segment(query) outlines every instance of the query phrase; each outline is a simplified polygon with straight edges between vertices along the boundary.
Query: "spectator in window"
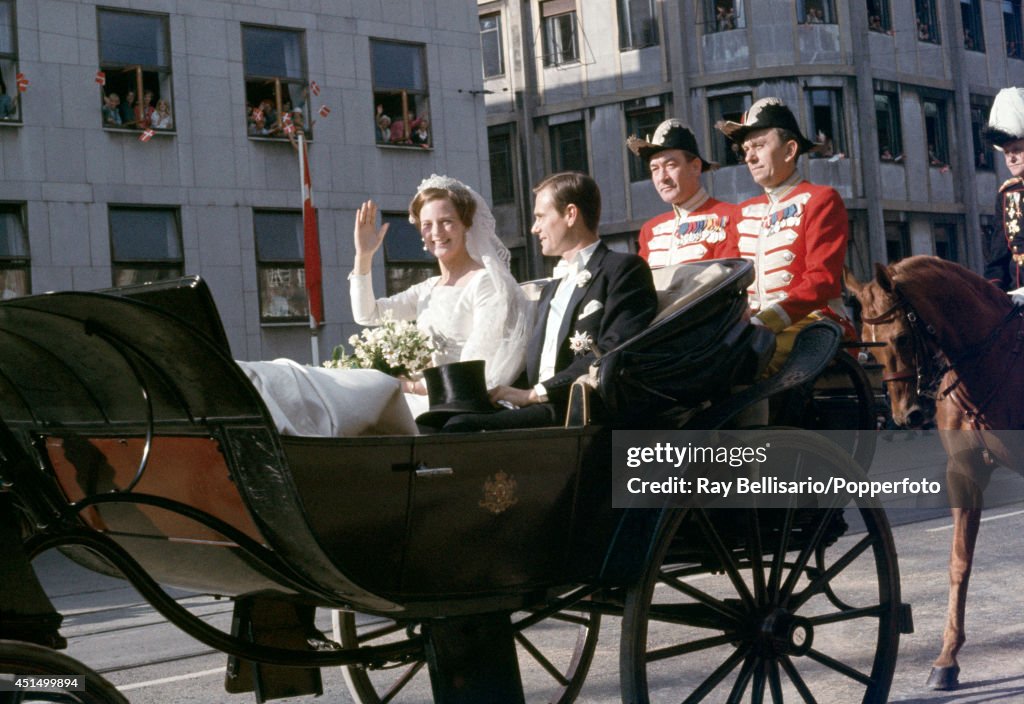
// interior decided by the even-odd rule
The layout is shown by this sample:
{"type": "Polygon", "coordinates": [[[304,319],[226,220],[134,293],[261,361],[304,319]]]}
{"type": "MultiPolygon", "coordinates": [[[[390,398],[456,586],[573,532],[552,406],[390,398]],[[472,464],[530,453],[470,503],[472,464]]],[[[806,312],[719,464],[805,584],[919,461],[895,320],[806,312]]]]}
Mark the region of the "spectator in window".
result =
{"type": "Polygon", "coordinates": [[[102,110],[103,122],[104,126],[117,127],[122,126],[120,110],[120,99],[118,93],[109,93],[104,98],[104,104],[102,110]]]}
{"type": "Polygon", "coordinates": [[[376,138],[379,143],[389,143],[391,136],[391,118],[385,114],[378,114],[376,121],[377,131],[376,129],[377,136],[376,138]]]}
{"type": "Polygon", "coordinates": [[[413,144],[412,135],[415,130],[418,129],[424,118],[422,116],[411,120],[407,119],[396,120],[392,121],[390,131],[390,142],[393,144],[402,144],[404,145],[413,144]]]}
{"type": "Polygon", "coordinates": [[[941,160],[937,154],[934,144],[928,144],[928,154],[929,164],[932,166],[943,166],[944,162],[941,160]]]}
{"type": "Polygon", "coordinates": [[[168,101],[164,99],[158,100],[154,109],[150,116],[150,124],[153,129],[173,129],[173,120],[168,101]]]}
{"type": "Polygon", "coordinates": [[[880,153],[880,160],[890,162],[894,160],[893,154],[888,146],[883,146],[880,153]]]}
{"type": "Polygon", "coordinates": [[[809,8],[806,14],[806,24],[819,24],[824,22],[823,16],[823,12],[821,9],[809,8]]]}
{"type": "Polygon", "coordinates": [[[0,119],[5,120],[15,119],[17,116],[17,95],[12,98],[7,92],[7,87],[2,75],[0,73],[0,119]]]}
{"type": "Polygon", "coordinates": [[[140,117],[135,92],[130,90],[126,94],[125,99],[120,102],[119,111],[122,126],[138,127],[140,122],[140,117]]]}
{"type": "Polygon", "coordinates": [[[425,148],[429,146],[430,139],[429,128],[429,120],[425,117],[421,117],[419,124],[412,134],[412,143],[425,148]]]}
{"type": "Polygon", "coordinates": [[[722,31],[735,29],[735,11],[732,6],[718,5],[716,9],[716,25],[717,31],[722,31]]]}
{"type": "Polygon", "coordinates": [[[145,90],[143,94],[143,99],[140,107],[141,115],[141,123],[144,128],[150,128],[152,121],[152,116],[155,110],[154,101],[155,96],[152,90],[145,90]]]}
{"type": "Polygon", "coordinates": [[[919,19],[917,22],[918,36],[918,40],[923,41],[930,41],[930,34],[928,25],[924,22],[919,19]]]}
{"type": "Polygon", "coordinates": [[[871,15],[869,18],[869,30],[881,33],[885,31],[882,25],[880,15],[871,15]]]}

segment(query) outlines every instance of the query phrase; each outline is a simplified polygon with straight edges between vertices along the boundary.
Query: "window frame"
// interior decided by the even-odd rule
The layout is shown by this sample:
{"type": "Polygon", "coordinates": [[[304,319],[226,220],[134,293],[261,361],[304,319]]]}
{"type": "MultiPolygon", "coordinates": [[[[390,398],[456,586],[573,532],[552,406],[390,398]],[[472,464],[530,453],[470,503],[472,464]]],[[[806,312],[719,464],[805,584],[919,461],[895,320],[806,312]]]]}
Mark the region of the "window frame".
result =
{"type": "Polygon", "coordinates": [[[541,22],[543,46],[543,63],[546,68],[557,68],[581,62],[580,39],[580,30],[576,6],[574,1],[568,2],[564,0],[541,0],[539,7],[541,15],[541,22]],[[573,7],[569,9],[545,13],[546,6],[550,8],[556,5],[573,7]],[[568,48],[563,45],[566,33],[571,34],[568,48]],[[568,33],[562,24],[567,19],[569,23],[568,33]]]}
{"type": "Polygon", "coordinates": [[[252,230],[257,283],[257,294],[260,324],[265,326],[309,324],[309,302],[306,288],[302,210],[282,208],[252,208],[252,230]],[[265,215],[278,216],[289,216],[295,224],[295,241],[298,251],[297,257],[264,257],[261,251],[259,230],[260,226],[260,217],[265,215]],[[289,271],[295,278],[295,283],[286,285],[286,300],[290,314],[275,315],[267,311],[272,308],[271,291],[265,291],[266,282],[265,273],[275,271],[289,271]],[[301,293],[301,306],[297,300],[289,300],[289,296],[296,296],[296,291],[301,293]]]}
{"type": "Polygon", "coordinates": [[[428,252],[422,241],[422,236],[413,224],[409,220],[409,213],[404,211],[381,211],[382,224],[388,224],[388,235],[382,247],[385,272],[385,291],[388,296],[394,295],[439,273],[436,257],[428,252]],[[402,236],[414,241],[408,251],[415,252],[414,256],[392,256],[402,236]]]}
{"type": "Polygon", "coordinates": [[[911,247],[909,229],[908,223],[901,221],[884,221],[883,231],[885,238],[887,261],[892,262],[908,257],[912,254],[911,247]],[[896,235],[892,238],[890,235],[896,235]]]}
{"type": "Polygon", "coordinates": [[[899,93],[876,86],[873,93],[876,119],[876,128],[879,139],[879,161],[890,163],[902,163],[904,149],[901,120],[901,110],[899,102],[899,93]],[[889,117],[886,121],[886,129],[883,130],[879,118],[879,97],[886,99],[889,117]],[[891,157],[887,159],[882,156],[887,147],[891,157]],[[888,143],[883,144],[882,137],[886,133],[889,137],[888,143]]]}
{"type": "Polygon", "coordinates": [[[654,0],[616,0],[618,19],[619,51],[637,50],[660,45],[659,24],[657,14],[657,6],[654,0]],[[641,18],[633,11],[635,5],[641,5],[646,11],[646,19],[649,23],[649,27],[639,30],[634,26],[636,21],[641,18]]]}
{"type": "Polygon", "coordinates": [[[378,127],[375,142],[380,146],[419,149],[431,149],[433,145],[433,131],[430,125],[430,97],[426,45],[422,43],[402,41],[384,38],[370,37],[371,83],[375,108],[374,125],[379,126],[380,106],[389,118],[392,127],[388,141],[383,141],[378,127]],[[422,68],[421,82],[423,87],[418,89],[414,86],[403,88],[378,87],[376,47],[390,45],[417,48],[419,55],[419,63],[422,68]],[[397,98],[399,111],[404,116],[405,127],[401,141],[397,142],[392,141],[394,136],[393,121],[390,114],[394,112],[388,105],[394,105],[394,98],[397,98]],[[413,140],[413,131],[425,118],[428,125],[428,133],[425,142],[418,143],[413,140]],[[416,109],[410,111],[410,104],[416,109]]]}
{"type": "Polygon", "coordinates": [[[1022,19],[1021,0],[1002,0],[1004,35],[1006,54],[1007,58],[1024,59],[1024,26],[1022,26],[1022,19]],[[1011,13],[1005,12],[1009,6],[1011,13]]]}
{"type": "MultiPolygon", "coordinates": [[[[753,102],[753,94],[750,90],[719,95],[709,96],[707,100],[708,104],[709,125],[714,125],[723,120],[731,120],[740,121],[753,102]],[[716,109],[720,104],[729,99],[738,100],[742,105],[742,109],[736,111],[732,105],[729,110],[716,109]]],[[[718,163],[723,167],[730,166],[743,165],[744,161],[737,148],[732,141],[716,129],[712,131],[711,148],[711,160],[718,163]]]]}
{"type": "Polygon", "coordinates": [[[515,158],[514,123],[505,124],[488,127],[488,152],[490,172],[492,202],[495,206],[516,202],[515,158]],[[498,163],[499,168],[496,168],[496,155],[508,155],[503,161],[498,163]],[[496,150],[494,146],[504,144],[504,149],[496,150]],[[500,183],[502,179],[507,183],[507,187],[501,187],[500,183]],[[503,178],[496,178],[500,170],[503,178]]]}
{"type": "Polygon", "coordinates": [[[797,19],[797,23],[803,25],[824,24],[833,25],[838,23],[834,0],[800,0],[796,3],[797,19]],[[808,17],[811,10],[816,10],[820,12],[820,19],[815,22],[810,21],[808,17]]]}
{"type": "Polygon", "coordinates": [[[114,287],[152,281],[173,280],[184,275],[185,266],[182,236],[180,207],[167,205],[148,205],[117,203],[109,203],[107,210],[108,232],[112,284],[114,287]],[[163,212],[171,216],[177,250],[177,258],[158,259],[148,258],[119,258],[115,238],[114,213],[130,211],[144,211],[163,212]],[[155,271],[166,272],[168,274],[155,279],[139,280],[122,280],[119,275],[129,271],[155,271]]]}
{"type": "Polygon", "coordinates": [[[10,25],[10,51],[0,51],[0,81],[3,85],[4,93],[9,97],[10,103],[10,114],[0,117],[0,124],[15,125],[23,125],[23,118],[21,108],[20,92],[17,83],[19,65],[18,56],[19,57],[16,4],[15,0],[0,0],[0,5],[9,7],[10,25]]]}
{"type": "Polygon", "coordinates": [[[983,136],[983,131],[987,123],[987,116],[991,109],[991,100],[986,100],[978,96],[971,96],[969,106],[971,118],[972,145],[975,151],[974,165],[976,170],[995,171],[995,155],[983,136]]]}
{"type": "MultiPolygon", "coordinates": [[[[626,138],[635,135],[642,139],[652,135],[659,124],[666,119],[667,112],[665,102],[660,96],[654,98],[640,99],[622,104],[626,127],[626,138]],[[653,117],[650,121],[643,119],[653,117]]],[[[629,183],[635,183],[650,180],[650,169],[646,162],[627,150],[628,155],[629,183]]]]}
{"type": "Polygon", "coordinates": [[[578,119],[568,120],[548,125],[548,133],[550,149],[550,160],[552,172],[577,171],[590,174],[590,165],[585,121],[582,117],[578,119]],[[571,163],[562,147],[573,141],[577,141],[580,143],[583,162],[580,166],[571,163]],[[571,129],[578,130],[575,135],[562,135],[571,129]]]}
{"type": "Polygon", "coordinates": [[[830,150],[823,149],[813,151],[809,154],[810,158],[827,158],[840,154],[848,154],[846,132],[844,102],[844,94],[841,87],[807,87],[804,92],[804,96],[807,107],[807,123],[812,141],[817,141],[817,134],[819,130],[833,143],[830,150]],[[817,108],[828,107],[831,135],[822,129],[817,118],[817,108]],[[815,102],[815,97],[817,93],[828,94],[828,106],[815,102]]]}
{"type": "Polygon", "coordinates": [[[312,121],[306,118],[311,108],[306,34],[304,29],[249,23],[241,23],[241,33],[242,69],[246,108],[245,121],[247,138],[254,140],[267,140],[278,141],[292,139],[293,135],[288,133],[289,122],[297,129],[303,129],[305,138],[309,141],[313,140],[312,121]],[[296,36],[300,67],[300,77],[283,76],[251,72],[248,63],[248,42],[252,40],[248,30],[255,32],[273,32],[296,36]],[[263,128],[258,128],[252,117],[253,109],[260,108],[269,99],[274,113],[274,119],[268,126],[265,121],[263,128]],[[270,86],[270,96],[266,95],[266,86],[270,86]],[[292,110],[286,110],[285,105],[290,105],[292,110]],[[297,99],[302,101],[300,105],[295,104],[297,99]],[[305,112],[299,113],[296,108],[300,108],[305,112]]]}
{"type": "Polygon", "coordinates": [[[941,36],[939,30],[939,26],[937,9],[934,0],[915,0],[916,37],[919,42],[925,42],[935,44],[941,44],[941,36]],[[922,35],[922,29],[926,30],[926,34],[922,35]]]}
{"type": "Polygon", "coordinates": [[[961,260],[960,245],[960,228],[956,222],[944,221],[931,222],[931,238],[935,256],[958,264],[961,260]],[[939,252],[942,245],[950,256],[944,256],[939,252]]]}
{"type": "Polygon", "coordinates": [[[745,19],[744,0],[704,0],[704,33],[709,34],[735,30],[745,28],[745,19]],[[719,19],[718,6],[733,10],[731,26],[719,19]]]}
{"type": "Polygon", "coordinates": [[[866,0],[866,9],[868,17],[868,27],[869,31],[886,34],[893,34],[891,9],[890,8],[889,0],[866,0]],[[876,26],[872,24],[872,17],[878,17],[878,22],[876,26]]]}
{"type": "Polygon", "coordinates": [[[31,253],[27,222],[26,206],[25,202],[0,201],[0,216],[9,215],[18,223],[21,244],[24,254],[0,251],[0,300],[6,300],[13,297],[32,294],[31,271],[31,253]],[[18,278],[22,279],[22,291],[17,288],[18,278]],[[12,274],[21,274],[21,276],[9,276],[12,274]],[[11,287],[12,280],[16,286],[11,287]]]}
{"type": "Polygon", "coordinates": [[[964,50],[985,53],[985,46],[984,29],[981,16],[981,9],[979,0],[960,0],[964,50]]]}
{"type": "Polygon", "coordinates": [[[924,121],[926,150],[929,167],[949,170],[950,152],[948,104],[948,99],[932,96],[922,96],[922,116],[924,121]],[[933,106],[935,114],[930,117],[927,110],[929,105],[933,106]],[[929,147],[934,146],[934,152],[929,147]]]}
{"type": "Polygon", "coordinates": [[[487,79],[500,77],[505,75],[505,64],[502,19],[502,13],[498,11],[480,15],[480,37],[483,78],[487,79]],[[497,67],[497,72],[488,73],[487,48],[484,40],[487,35],[495,36],[497,67]],[[494,20],[494,28],[485,29],[483,23],[488,20],[494,20]]]}
{"type": "MultiPolygon", "coordinates": [[[[120,100],[130,92],[136,96],[136,103],[140,106],[146,92],[153,93],[153,110],[161,99],[170,102],[171,128],[157,128],[162,133],[173,133],[177,122],[175,111],[176,102],[173,97],[173,75],[170,24],[170,14],[160,12],[100,6],[96,6],[98,70],[104,74],[104,82],[99,86],[101,99],[100,121],[103,129],[113,131],[137,131],[150,129],[150,120],[147,109],[134,109],[134,123],[124,123],[112,124],[105,119],[106,99],[109,94],[117,93],[120,100]],[[167,63],[148,64],[141,62],[127,62],[110,60],[104,56],[103,15],[121,15],[150,17],[160,20],[160,40],[165,48],[163,60],[167,63]]],[[[124,110],[122,101],[118,106],[118,111],[124,110]]]]}

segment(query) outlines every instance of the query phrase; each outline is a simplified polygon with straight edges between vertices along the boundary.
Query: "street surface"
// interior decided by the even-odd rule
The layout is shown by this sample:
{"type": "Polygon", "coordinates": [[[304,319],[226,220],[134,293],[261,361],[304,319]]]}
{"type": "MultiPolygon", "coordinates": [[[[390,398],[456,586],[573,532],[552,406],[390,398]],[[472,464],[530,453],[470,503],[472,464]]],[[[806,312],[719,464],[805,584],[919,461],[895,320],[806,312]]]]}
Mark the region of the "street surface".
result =
{"type": "MultiPolygon", "coordinates": [[[[951,531],[946,509],[932,504],[916,508],[889,508],[898,553],[904,601],[912,605],[916,633],[902,636],[891,700],[919,704],[1024,702],[1024,590],[1021,579],[1024,562],[1024,480],[1000,468],[994,479],[1002,505],[988,509],[982,526],[967,608],[967,643],[960,655],[962,688],[955,692],[932,692],[922,687],[939,648],[947,594],[946,568],[951,531]]],[[[191,639],[157,615],[126,582],[96,575],[52,551],[38,558],[35,564],[50,597],[65,618],[62,633],[69,640],[68,654],[88,664],[117,686],[135,704],[254,702],[253,694],[226,694],[223,688],[225,656],[191,639]]],[[[591,704],[620,702],[618,667],[619,620],[606,617],[602,623],[598,652],[578,701],[591,704]]],[[[913,436],[895,435],[891,441],[880,442],[878,452],[889,460],[877,465],[880,475],[916,467],[933,475],[942,452],[923,452],[913,436]]],[[[230,601],[175,592],[181,603],[213,625],[229,631],[232,607],[230,601]]],[[[325,696],[276,700],[284,702],[351,702],[339,667],[323,672],[325,696]]],[[[402,701],[429,701],[429,684],[422,670],[412,697],[402,701]]],[[[330,612],[320,611],[317,620],[322,631],[331,634],[330,612]]],[[[543,684],[524,674],[527,693],[543,684]]],[[[721,662],[700,664],[709,671],[721,662]]]]}

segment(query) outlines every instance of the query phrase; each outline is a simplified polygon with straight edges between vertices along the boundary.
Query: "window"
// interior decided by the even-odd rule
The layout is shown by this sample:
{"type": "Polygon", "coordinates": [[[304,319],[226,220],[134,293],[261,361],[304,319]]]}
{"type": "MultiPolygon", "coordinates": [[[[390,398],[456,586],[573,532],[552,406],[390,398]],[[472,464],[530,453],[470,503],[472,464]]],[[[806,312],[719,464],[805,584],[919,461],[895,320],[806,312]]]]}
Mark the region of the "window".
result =
{"type": "Polygon", "coordinates": [[[30,293],[30,261],[23,206],[16,204],[0,204],[0,301],[30,293]]]}
{"type": "MultiPolygon", "coordinates": [[[[639,99],[625,104],[626,130],[626,136],[636,135],[643,140],[653,135],[658,125],[665,120],[665,109],[659,96],[654,98],[639,99]]],[[[645,180],[650,177],[650,172],[646,163],[638,157],[627,150],[629,166],[630,182],[636,182],[645,180]]]]}
{"type": "Polygon", "coordinates": [[[307,75],[302,31],[243,25],[242,32],[246,101],[246,124],[249,137],[286,138],[286,115],[297,127],[304,127],[302,112],[308,108],[307,75]]]}
{"type": "Polygon", "coordinates": [[[98,9],[99,67],[97,81],[101,86],[101,118],[103,127],[115,129],[145,129],[153,126],[153,116],[159,106],[166,116],[158,120],[158,129],[174,129],[168,16],[159,14],[98,9]]]}
{"type": "Polygon", "coordinates": [[[846,152],[845,139],[845,130],[843,122],[843,106],[842,91],[838,89],[808,89],[806,94],[809,111],[809,124],[812,141],[821,142],[825,145],[820,151],[812,152],[810,157],[826,158],[846,152]]]}
{"type": "Polygon", "coordinates": [[[178,210],[172,208],[110,206],[109,211],[109,222],[112,258],[113,285],[118,286],[177,278],[183,275],[183,261],[178,210]]]}
{"type": "Polygon", "coordinates": [[[1007,57],[1020,59],[1024,58],[1024,36],[1022,36],[1022,23],[1021,0],[1002,0],[1006,48],[1007,57]]]}
{"type": "Polygon", "coordinates": [[[959,260],[959,256],[957,242],[957,226],[952,223],[935,223],[932,228],[935,253],[940,258],[955,262],[959,260]]]}
{"type": "Polygon", "coordinates": [[[371,39],[371,44],[375,118],[378,128],[377,143],[428,147],[431,143],[428,117],[429,111],[425,55],[423,45],[371,39]]]}
{"type": "Polygon", "coordinates": [[[922,102],[924,115],[929,165],[948,170],[949,158],[949,148],[945,101],[933,99],[927,99],[922,102]]]}
{"type": "Polygon", "coordinates": [[[876,89],[875,96],[875,108],[880,160],[888,162],[903,162],[903,149],[900,122],[900,114],[897,93],[881,91],[876,89]]]}
{"type": "Polygon", "coordinates": [[[571,171],[589,172],[588,165],[584,121],[578,120],[550,126],[551,160],[552,172],[571,171]]]}
{"type": "Polygon", "coordinates": [[[885,33],[892,34],[891,16],[889,6],[889,0],[867,0],[868,24],[869,30],[881,33],[885,33]]]}
{"type": "Polygon", "coordinates": [[[798,22],[804,24],[833,24],[837,23],[834,5],[834,0],[800,0],[797,2],[798,22]]]}
{"type": "MultiPolygon", "coordinates": [[[[746,110],[751,106],[751,93],[740,94],[709,98],[709,124],[714,125],[721,121],[741,121],[746,110]]],[[[738,147],[716,129],[713,133],[712,148],[712,160],[724,166],[734,165],[744,163],[738,147]]]]}
{"type": "Polygon", "coordinates": [[[18,83],[18,63],[15,20],[15,9],[13,0],[0,0],[0,121],[7,122],[21,122],[18,83]],[[8,78],[12,83],[7,83],[8,78]]]}
{"type": "Polygon", "coordinates": [[[937,18],[935,8],[934,0],[915,0],[916,22],[917,40],[938,44],[940,41],[937,18]]]}
{"type": "Polygon", "coordinates": [[[712,33],[742,28],[745,26],[743,10],[743,0],[704,0],[705,8],[705,33],[712,33]]]}
{"type": "Polygon", "coordinates": [[[514,166],[516,162],[514,157],[511,125],[501,125],[494,127],[488,128],[488,138],[492,201],[496,205],[515,202],[515,193],[514,166]]]}
{"type": "Polygon", "coordinates": [[[655,11],[654,0],[618,0],[619,28],[619,50],[636,49],[657,45],[659,41],[657,21],[655,11]]]}
{"type": "Polygon", "coordinates": [[[414,224],[410,223],[408,212],[400,213],[382,213],[382,223],[389,224],[388,233],[383,245],[386,277],[386,295],[394,295],[438,273],[436,259],[425,250],[422,237],[414,224]]]}
{"type": "Polygon", "coordinates": [[[484,78],[499,76],[504,74],[504,63],[501,33],[501,17],[500,12],[479,17],[481,47],[483,62],[483,74],[484,78]]]}
{"type": "Polygon", "coordinates": [[[994,170],[994,155],[982,135],[987,122],[987,116],[990,111],[990,104],[983,103],[981,98],[972,95],[970,110],[971,119],[972,143],[974,151],[974,163],[976,168],[982,170],[994,170]]]}
{"type": "Polygon", "coordinates": [[[300,211],[263,211],[255,210],[253,214],[260,313],[260,322],[308,322],[309,317],[307,292],[305,287],[304,246],[302,216],[300,211]]]}
{"type": "Polygon", "coordinates": [[[963,32],[963,42],[965,50],[984,52],[984,37],[981,19],[980,0],[961,0],[960,4],[963,32]]]}
{"type": "Polygon", "coordinates": [[[886,249],[888,262],[895,262],[911,255],[909,235],[909,229],[906,223],[891,223],[887,222],[884,226],[886,241],[886,249]]]}
{"type": "Polygon", "coordinates": [[[542,19],[544,51],[543,58],[544,66],[556,66],[579,61],[580,55],[577,34],[577,17],[574,0],[544,0],[540,6],[542,19]]]}

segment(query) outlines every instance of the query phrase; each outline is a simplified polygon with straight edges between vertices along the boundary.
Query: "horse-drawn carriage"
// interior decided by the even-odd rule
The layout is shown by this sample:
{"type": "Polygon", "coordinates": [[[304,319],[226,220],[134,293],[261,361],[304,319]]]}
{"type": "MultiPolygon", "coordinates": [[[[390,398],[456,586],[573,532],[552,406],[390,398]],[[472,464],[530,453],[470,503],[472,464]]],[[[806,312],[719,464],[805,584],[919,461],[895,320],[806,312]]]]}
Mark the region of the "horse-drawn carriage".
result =
{"type": "MultiPolygon", "coordinates": [[[[319,667],[346,666],[353,696],[364,702],[389,701],[424,668],[436,702],[524,702],[520,667],[532,663],[552,676],[545,700],[568,703],[579,693],[596,645],[602,616],[621,616],[620,673],[624,702],[765,700],[884,702],[892,678],[899,634],[909,628],[909,608],[902,604],[895,550],[884,513],[871,500],[807,495],[776,507],[740,510],[671,501],[656,509],[613,505],[613,438],[626,428],[715,429],[741,424],[744,412],[763,399],[782,400],[787,417],[874,428],[873,394],[859,366],[841,356],[838,326],[825,322],[807,328],[782,373],[758,380],[775,340],[742,319],[751,264],[733,260],[662,273],[663,311],[650,328],[601,358],[594,376],[605,414],[599,423],[589,419],[588,385],[576,386],[564,427],[479,433],[335,438],[279,435],[258,393],[233,360],[211,297],[200,280],[96,293],[54,293],[0,303],[0,635],[0,674],[62,674],[85,667],[58,654],[60,618],[39,586],[29,560],[55,546],[86,567],[127,578],[160,613],[191,636],[228,655],[227,690],[255,692],[258,700],[319,691],[319,667]],[[231,634],[214,629],[175,603],[166,586],[231,597],[236,605],[231,634]],[[559,630],[566,652],[544,654],[531,638],[531,629],[559,630]],[[312,627],[315,608],[338,610],[336,641],[312,627]],[[813,382],[837,366],[845,384],[813,382]]],[[[873,448],[870,433],[846,449],[808,432],[766,428],[776,460],[795,470],[815,466],[834,476],[855,477],[873,448]]],[[[66,701],[123,701],[109,685],[90,673],[87,691],[70,692],[66,701]]]]}

